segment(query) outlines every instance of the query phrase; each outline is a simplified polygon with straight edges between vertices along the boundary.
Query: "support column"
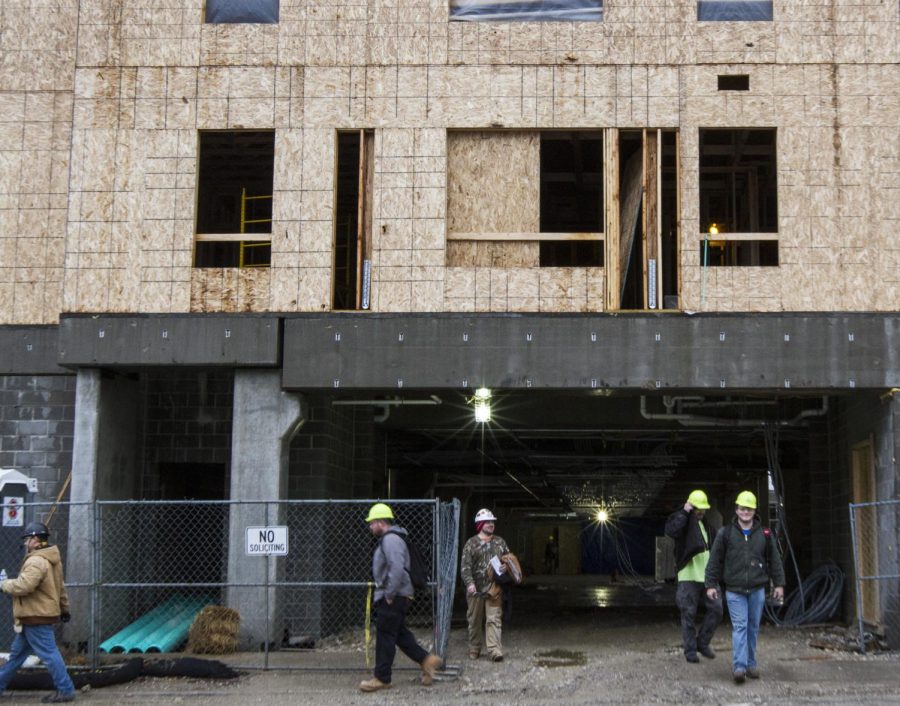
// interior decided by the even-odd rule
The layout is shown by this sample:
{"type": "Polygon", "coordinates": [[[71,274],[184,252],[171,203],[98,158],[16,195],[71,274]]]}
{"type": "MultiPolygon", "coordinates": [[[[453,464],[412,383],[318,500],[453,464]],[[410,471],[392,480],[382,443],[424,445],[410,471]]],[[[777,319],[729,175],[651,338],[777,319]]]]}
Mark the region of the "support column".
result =
{"type": "MultiPolygon", "coordinates": [[[[88,586],[93,583],[94,500],[131,500],[137,497],[139,473],[139,440],[140,398],[139,384],[135,379],[113,374],[106,376],[98,369],[82,369],[77,372],[73,451],[69,522],[69,539],[66,570],[66,584],[84,584],[88,586]]],[[[90,609],[90,590],[74,586],[69,590],[73,617],[78,622],[72,627],[79,643],[87,640],[90,609]]],[[[103,595],[104,604],[109,608],[112,602],[127,601],[127,595],[103,595]]]]}
{"type": "MultiPolygon", "coordinates": [[[[289,442],[307,418],[307,404],[301,396],[281,391],[281,370],[239,370],[235,371],[231,466],[231,501],[272,501],[286,498],[289,442]]],[[[229,527],[228,582],[260,584],[277,579],[277,561],[273,558],[245,556],[246,527],[280,524],[276,506],[269,507],[268,515],[263,504],[232,505],[229,527]]],[[[228,589],[227,604],[241,612],[241,646],[257,648],[261,642],[275,640],[276,590],[270,589],[267,601],[264,590],[257,587],[228,589]]]]}

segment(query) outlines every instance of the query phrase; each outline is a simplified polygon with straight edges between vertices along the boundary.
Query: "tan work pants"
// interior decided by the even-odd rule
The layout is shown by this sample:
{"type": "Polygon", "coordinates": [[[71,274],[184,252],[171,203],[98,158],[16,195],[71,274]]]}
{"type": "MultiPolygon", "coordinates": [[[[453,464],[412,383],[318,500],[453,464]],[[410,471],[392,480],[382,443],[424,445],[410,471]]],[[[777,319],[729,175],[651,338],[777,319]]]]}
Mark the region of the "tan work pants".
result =
{"type": "Polygon", "coordinates": [[[481,652],[483,644],[486,645],[487,651],[490,656],[502,656],[501,636],[502,616],[501,596],[494,599],[487,597],[467,595],[468,648],[470,652],[481,652]]]}

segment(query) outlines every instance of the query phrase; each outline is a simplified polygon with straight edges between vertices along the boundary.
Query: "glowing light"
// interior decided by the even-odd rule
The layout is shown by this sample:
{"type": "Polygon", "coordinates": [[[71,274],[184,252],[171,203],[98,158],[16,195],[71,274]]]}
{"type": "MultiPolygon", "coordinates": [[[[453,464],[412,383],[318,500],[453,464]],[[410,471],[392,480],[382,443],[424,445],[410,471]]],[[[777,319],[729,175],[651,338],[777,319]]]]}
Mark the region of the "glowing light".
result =
{"type": "Polygon", "coordinates": [[[483,387],[476,389],[473,399],[474,407],[474,415],[476,423],[486,423],[491,421],[491,390],[483,387]]]}
{"type": "Polygon", "coordinates": [[[709,228],[709,234],[712,235],[717,235],[719,232],[719,230],[716,223],[712,223],[709,228]]]}
{"type": "Polygon", "coordinates": [[[609,520],[609,516],[608,512],[604,509],[599,509],[597,512],[597,521],[600,523],[605,523],[609,520]]]}

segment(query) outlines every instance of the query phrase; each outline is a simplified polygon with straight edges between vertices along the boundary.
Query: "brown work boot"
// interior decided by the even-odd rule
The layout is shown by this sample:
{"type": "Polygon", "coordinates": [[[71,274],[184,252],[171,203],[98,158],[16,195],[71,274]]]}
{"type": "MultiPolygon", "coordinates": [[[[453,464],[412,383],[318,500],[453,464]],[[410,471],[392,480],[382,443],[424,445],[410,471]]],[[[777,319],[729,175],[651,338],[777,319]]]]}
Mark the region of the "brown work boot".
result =
{"type": "Polygon", "coordinates": [[[421,683],[425,686],[431,686],[433,683],[434,676],[437,669],[441,668],[442,664],[442,661],[437,655],[430,654],[424,658],[420,665],[423,673],[421,683]]]}
{"type": "Polygon", "coordinates": [[[473,660],[477,660],[480,656],[480,650],[470,649],[468,652],[468,658],[473,660]]]}
{"type": "Polygon", "coordinates": [[[383,682],[376,677],[374,677],[368,680],[362,681],[359,685],[359,689],[364,692],[373,692],[378,690],[391,688],[392,684],[383,682]]]}

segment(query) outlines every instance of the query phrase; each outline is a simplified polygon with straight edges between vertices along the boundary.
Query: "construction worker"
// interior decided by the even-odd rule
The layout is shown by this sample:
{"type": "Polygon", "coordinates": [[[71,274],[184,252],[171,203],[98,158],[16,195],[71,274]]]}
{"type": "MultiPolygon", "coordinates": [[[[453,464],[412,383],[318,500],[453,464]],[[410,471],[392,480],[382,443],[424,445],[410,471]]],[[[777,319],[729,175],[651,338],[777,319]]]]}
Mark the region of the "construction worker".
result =
{"type": "Polygon", "coordinates": [[[435,672],[443,663],[440,658],[427,652],[417,641],[405,624],[406,615],[415,594],[409,573],[410,563],[409,551],[405,539],[407,532],[404,528],[394,525],[394,516],[390,507],[383,503],[376,503],[370,508],[366,521],[372,534],[379,539],[373,554],[372,569],[375,586],[373,600],[376,628],[376,660],[373,678],[360,682],[359,689],[364,692],[372,692],[392,687],[392,668],[397,646],[412,660],[420,665],[422,672],[422,683],[427,686],[432,685],[435,672]]]}
{"type": "Polygon", "coordinates": [[[492,661],[499,662],[503,660],[501,637],[502,619],[502,594],[498,593],[494,598],[487,593],[491,583],[488,570],[492,558],[498,558],[509,553],[509,548],[502,538],[494,534],[496,518],[488,508],[478,510],[475,516],[476,535],[467,540],[462,552],[460,575],[466,587],[468,634],[468,658],[473,659],[480,657],[483,643],[492,661]]]}
{"type": "Polygon", "coordinates": [[[765,590],[771,580],[774,585],[773,596],[776,600],[783,600],[785,577],[780,552],[769,528],[763,528],[757,513],[757,498],[751,491],[743,491],[736,497],[736,515],[732,523],[722,528],[714,541],[706,571],[705,582],[709,599],[718,598],[718,586],[723,583],[733,630],[732,640],[733,646],[732,670],[735,683],[743,683],[746,677],[759,678],[756,654],[758,632],[765,601],[765,590]]]}
{"type": "Polygon", "coordinates": [[[675,540],[675,558],[677,574],[676,604],[680,610],[684,656],[689,663],[699,663],[698,653],[709,659],[716,657],[711,645],[714,633],[723,616],[723,606],[721,598],[711,598],[705,594],[705,574],[714,533],[705,515],[710,506],[705,491],[693,490],[683,506],[669,516],[665,528],[665,534],[675,540]],[[699,632],[696,628],[695,622],[701,600],[706,610],[699,632]]]}
{"type": "Polygon", "coordinates": [[[62,561],[58,547],[49,545],[49,530],[42,522],[30,522],[22,533],[26,554],[17,577],[3,581],[0,589],[12,596],[15,635],[8,660],[0,670],[0,694],[4,691],[15,674],[32,652],[46,665],[56,689],[55,693],[42,699],[43,704],[75,701],[75,689],[56,643],[53,625],[59,622],[68,622],[70,616],[68,596],[64,583],[62,561]]]}

